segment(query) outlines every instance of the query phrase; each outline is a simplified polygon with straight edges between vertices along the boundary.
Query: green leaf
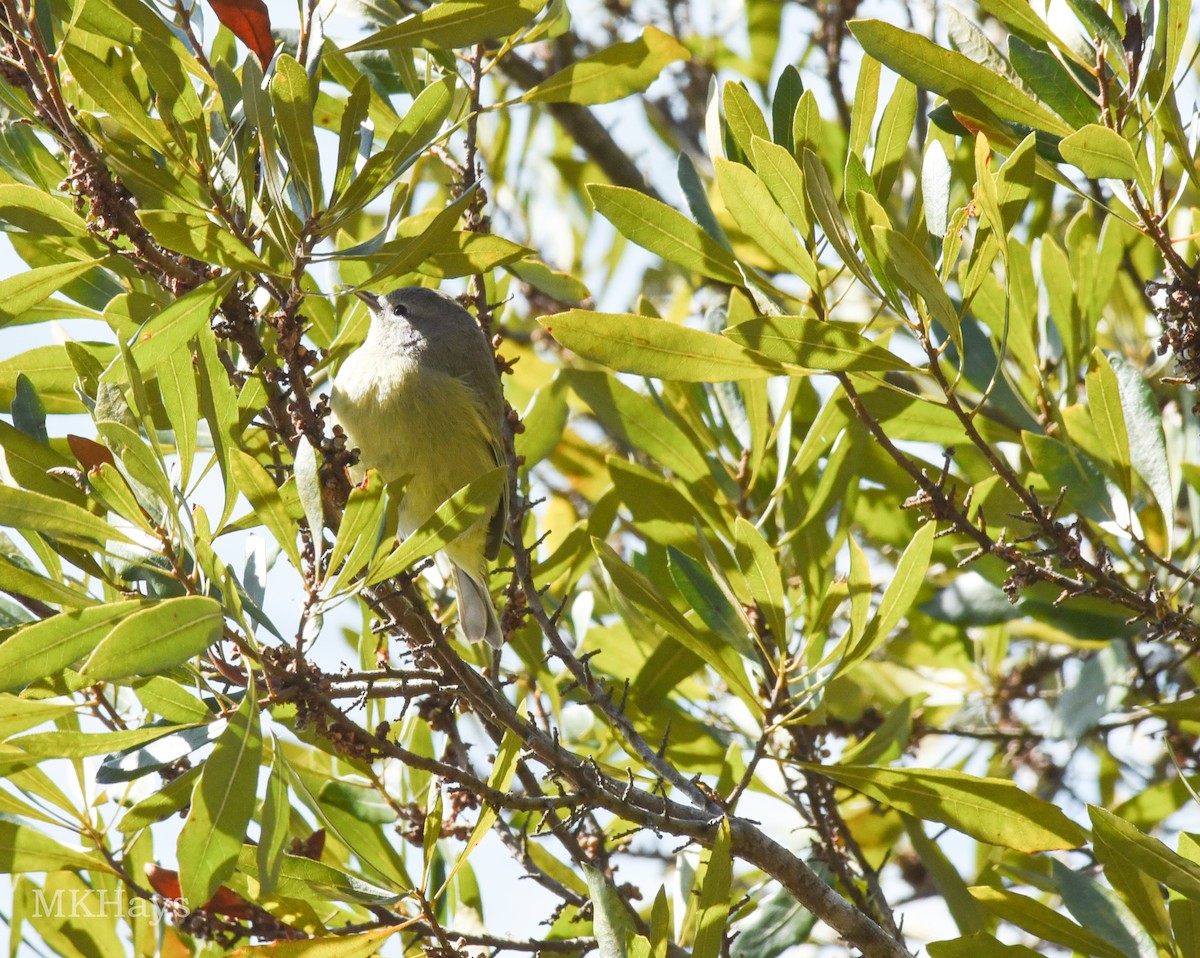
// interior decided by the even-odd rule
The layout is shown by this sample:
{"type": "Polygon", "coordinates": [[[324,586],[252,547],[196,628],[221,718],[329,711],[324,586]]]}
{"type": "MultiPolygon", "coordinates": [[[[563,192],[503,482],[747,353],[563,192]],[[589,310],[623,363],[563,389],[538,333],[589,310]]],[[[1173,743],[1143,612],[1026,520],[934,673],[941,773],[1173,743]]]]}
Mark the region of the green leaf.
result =
{"type": "Polygon", "coordinates": [[[156,674],[179,664],[202,652],[220,638],[223,625],[223,609],[215,600],[202,596],[187,596],[159,601],[123,619],[98,645],[80,671],[88,683],[119,679],[127,676],[156,674]]]}
{"type": "Polygon", "coordinates": [[[101,519],[84,509],[54,497],[0,484],[0,512],[4,525],[23,531],[37,533],[53,538],[87,547],[112,541],[130,543],[131,539],[101,519]]]}
{"type": "Polygon", "coordinates": [[[1109,521],[1114,514],[1110,497],[1101,473],[1081,452],[1049,437],[1029,432],[1022,432],[1022,441],[1033,465],[1050,486],[1052,496],[1065,489],[1064,502],[1071,511],[1099,522],[1109,521]]]}
{"type": "MultiPolygon", "coordinates": [[[[276,894],[282,898],[296,898],[302,900],[331,898],[337,900],[371,905],[388,906],[400,900],[400,894],[373,884],[326,864],[305,857],[283,854],[276,894]]],[[[257,866],[257,849],[250,845],[242,845],[237,863],[240,870],[253,875],[257,866]]],[[[277,944],[269,947],[279,948],[277,944]]]]}
{"type": "Polygon", "coordinates": [[[1093,368],[1086,377],[1086,390],[1091,420],[1100,444],[1108,460],[1118,469],[1123,479],[1123,491],[1128,495],[1130,491],[1130,439],[1126,426],[1117,376],[1104,353],[1097,348],[1093,350],[1093,368]]]}
{"type": "MultiPolygon", "coordinates": [[[[62,198],[23,184],[5,183],[0,185],[0,219],[26,232],[43,236],[84,236],[87,232],[86,224],[62,198]]],[[[8,307],[7,297],[3,302],[8,307]]]]}
{"type": "Polygon", "coordinates": [[[1002,118],[1051,133],[1064,136],[1071,133],[1071,127],[1004,78],[960,54],[940,47],[926,38],[878,20],[854,20],[849,23],[851,31],[867,53],[918,86],[948,98],[953,94],[966,90],[973,94],[986,106],[1002,118]]]}
{"type": "Polygon", "coordinates": [[[1035,95],[1061,116],[1071,126],[1077,128],[1097,121],[1099,117],[1098,106],[1078,84],[1068,69],[1052,54],[1035,48],[1017,36],[1010,36],[1008,43],[1010,60],[1014,69],[1035,95]]]}
{"type": "Polygon", "coordinates": [[[1144,834],[1132,825],[1101,807],[1089,805],[1088,809],[1094,831],[1096,857],[1107,866],[1112,861],[1133,867],[1145,875],[1165,885],[1192,900],[1200,900],[1200,865],[1175,853],[1159,840],[1144,834]]]}
{"type": "Polygon", "coordinates": [[[816,917],[796,900],[789,891],[781,886],[777,886],[765,901],[760,901],[751,916],[733,927],[738,933],[730,949],[731,958],[776,958],[785,951],[807,940],[816,923],[816,917]]]}
{"type": "Polygon", "coordinates": [[[915,85],[900,77],[883,113],[876,135],[871,171],[877,195],[883,198],[890,195],[902,166],[909,142],[912,137],[917,108],[917,90],[915,85]]]}
{"type": "Polygon", "coordinates": [[[1109,364],[1117,378],[1119,394],[1129,443],[1129,455],[1133,468],[1146,484],[1157,502],[1170,537],[1175,525],[1170,520],[1174,510],[1175,490],[1171,475],[1161,412],[1154,394],[1141,371],[1122,356],[1109,357],[1109,364]]]}
{"type": "Polygon", "coordinates": [[[770,545],[755,526],[740,515],[735,521],[735,560],[745,580],[752,599],[762,611],[778,648],[787,648],[790,637],[787,624],[784,583],[778,561],[770,545]]]}
{"type": "MultiPolygon", "coordinates": [[[[729,131],[738,147],[745,155],[749,156],[752,141],[755,136],[770,141],[770,132],[761,111],[749,93],[741,83],[727,80],[722,89],[722,97],[726,121],[729,131]]],[[[720,160],[720,156],[713,159],[720,160]]]]}
{"type": "Polygon", "coordinates": [[[593,912],[593,934],[596,940],[598,958],[627,958],[629,943],[633,936],[633,928],[624,903],[612,884],[600,870],[584,863],[582,867],[588,886],[593,912]]]}
{"type": "Polygon", "coordinates": [[[932,319],[940,324],[962,353],[962,335],[957,311],[928,257],[909,239],[897,231],[875,226],[872,231],[889,278],[912,298],[920,297],[932,319]]]}
{"type": "Polygon", "coordinates": [[[881,71],[880,61],[868,55],[863,57],[859,67],[854,99],[851,114],[851,123],[848,146],[849,152],[857,156],[860,160],[864,157],[877,106],[881,71]]]}
{"type": "Polygon", "coordinates": [[[648,617],[686,649],[711,666],[754,712],[760,708],[747,683],[739,656],[731,647],[717,642],[715,636],[697,628],[662,595],[649,578],[621,560],[610,546],[597,538],[593,538],[593,548],[618,592],[645,613],[648,617]]]}
{"type": "Polygon", "coordinates": [[[984,932],[978,932],[968,936],[946,941],[929,942],[928,949],[930,958],[1039,958],[1039,953],[1024,945],[1010,944],[1003,943],[993,936],[984,932]]]}
{"type": "Polygon", "coordinates": [[[37,680],[57,676],[64,668],[87,654],[125,617],[147,606],[141,600],[128,600],[55,615],[24,627],[0,643],[0,691],[16,691],[37,680]]]}
{"type": "Polygon", "coordinates": [[[385,505],[383,482],[377,470],[368,470],[362,483],[351,490],[328,562],[328,571],[336,574],[330,589],[331,593],[336,594],[347,585],[372,557],[378,545],[385,505]]]}
{"type": "Polygon", "coordinates": [[[275,59],[275,73],[269,86],[278,129],[282,135],[284,151],[289,161],[293,180],[303,186],[310,203],[307,212],[311,215],[323,205],[324,193],[321,180],[320,160],[313,125],[314,98],[305,68],[289,55],[283,53],[275,59]]]}
{"type": "Polygon", "coordinates": [[[672,37],[653,26],[647,26],[638,40],[613,44],[596,53],[573,62],[526,92],[519,99],[524,102],[593,105],[612,102],[636,92],[643,92],[671,62],[690,59],[689,51],[672,37]]]}
{"type": "Polygon", "coordinates": [[[193,793],[191,810],[178,838],[176,847],[180,869],[179,877],[183,900],[189,908],[203,907],[237,866],[248,823],[252,817],[262,746],[258,706],[255,692],[256,684],[251,681],[239,707],[233,715],[206,762],[193,793]]]}
{"type": "Polygon", "coordinates": [[[803,173],[792,154],[782,147],[758,137],[752,137],[750,154],[757,173],[793,226],[806,238],[810,233],[812,228],[806,205],[803,173]]]}
{"type": "Polygon", "coordinates": [[[806,768],[857,790],[889,806],[923,820],[940,822],[986,843],[1030,853],[1080,847],[1088,836],[1055,806],[1023,791],[1010,781],[993,778],[980,778],[950,769],[905,769],[805,764],[806,768]]]}
{"type": "Polygon", "coordinates": [[[170,303],[166,308],[145,320],[131,346],[131,351],[138,369],[156,369],[171,362],[179,362],[181,355],[190,363],[190,357],[185,348],[190,340],[209,327],[211,319],[220,304],[233,288],[237,276],[227,275],[206,283],[170,303]]]}
{"type": "Polygon", "coordinates": [[[690,608],[694,610],[704,624],[716,634],[745,655],[753,655],[753,646],[747,635],[747,626],[703,565],[672,546],[667,546],[668,568],[671,578],[690,608]]]}
{"type": "Polygon", "coordinates": [[[811,288],[819,287],[816,266],[786,217],[777,205],[765,184],[754,172],[741,164],[717,158],[715,162],[717,182],[725,205],[743,231],[781,266],[799,277],[811,288]]]}
{"type": "Polygon", "coordinates": [[[827,238],[844,264],[872,291],[877,290],[877,284],[855,251],[825,169],[817,155],[811,150],[806,148],[801,155],[805,189],[809,205],[827,238]]]}
{"type": "Polygon", "coordinates": [[[235,448],[231,453],[232,476],[238,489],[246,498],[254,510],[255,514],[272,534],[297,570],[303,565],[296,540],[299,532],[297,523],[289,513],[274,482],[263,466],[252,456],[235,448]]]}
{"type": "Polygon", "coordinates": [[[318,543],[322,542],[324,522],[324,510],[317,454],[316,450],[305,435],[301,434],[298,440],[298,445],[293,464],[293,471],[298,494],[307,524],[314,542],[318,543]]]}
{"type": "Polygon", "coordinates": [[[448,49],[468,47],[489,40],[510,35],[525,27],[545,4],[545,0],[444,0],[394,25],[385,28],[344,49],[344,53],[372,50],[422,46],[434,49],[448,49]]]}
{"type": "Polygon", "coordinates": [[[688,484],[700,481],[711,474],[703,452],[684,429],[676,423],[652,397],[638,392],[606,373],[571,369],[564,372],[563,380],[587,406],[614,439],[648,455],[688,484]]]}
{"type": "Polygon", "coordinates": [[[747,320],[729,328],[723,333],[724,337],[771,359],[807,370],[830,371],[898,371],[912,368],[905,361],[863,336],[853,326],[798,316],[772,316],[747,320]]]}
{"type": "Polygon", "coordinates": [[[92,54],[74,44],[67,44],[62,50],[72,75],[81,88],[134,139],[163,153],[170,153],[168,137],[161,121],[155,120],[125,84],[119,72],[92,54]]]}
{"type": "Polygon", "coordinates": [[[731,253],[714,240],[700,227],[669,206],[634,189],[598,184],[587,184],[586,190],[597,211],[614,225],[620,233],[632,241],[670,262],[719,282],[740,286],[744,281],[740,270],[731,253]]]}
{"type": "Polygon", "coordinates": [[[936,522],[928,521],[920,526],[898,561],[895,573],[888,585],[873,618],[868,623],[861,640],[848,651],[837,670],[843,673],[868,656],[884,642],[913,604],[924,582],[932,554],[933,542],[936,532],[936,522]]]}
{"type": "Polygon", "coordinates": [[[578,310],[537,318],[560,344],[584,358],[622,372],[684,382],[713,382],[760,378],[783,374],[785,370],[773,360],[744,348],[728,338],[659,319],[631,314],[609,314],[578,310]]]}
{"type": "Polygon", "coordinates": [[[507,480],[507,468],[502,466],[482,474],[439,506],[432,516],[410,535],[400,545],[383,556],[380,549],[368,570],[365,584],[371,585],[393,577],[417,561],[433,554],[477,523],[491,514],[507,480]]]}
{"type": "Polygon", "coordinates": [[[1089,124],[1064,138],[1058,145],[1063,159],[1080,169],[1089,178],[1112,178],[1124,180],[1135,180],[1140,175],[1131,145],[1117,131],[1095,124],[1089,124]]]}
{"type": "Polygon", "coordinates": [[[1030,933],[1040,940],[1060,945],[1074,952],[1111,958],[1126,958],[1125,953],[1104,939],[1033,898],[1004,889],[987,886],[975,886],[970,889],[972,895],[996,916],[1030,933]]]}
{"type": "Polygon", "coordinates": [[[20,318],[25,313],[44,301],[69,283],[104,263],[104,259],[84,259],[23,270],[0,281],[0,327],[20,318]]]}
{"type": "Polygon", "coordinates": [[[73,870],[117,874],[99,855],[65,845],[27,826],[0,819],[0,873],[16,874],[73,870]]]}
{"type": "Polygon", "coordinates": [[[219,224],[203,214],[168,210],[143,210],[138,212],[138,218],[158,243],[168,248],[197,259],[231,269],[259,273],[270,273],[271,269],[248,245],[239,239],[227,224],[219,224]]]}
{"type": "MultiPolygon", "coordinates": [[[[281,758],[276,751],[268,777],[261,815],[261,832],[257,850],[258,879],[262,895],[266,897],[273,895],[279,877],[285,846],[289,836],[291,811],[285,769],[281,758]]],[[[341,784],[331,781],[330,785],[341,784]]]]}
{"type": "Polygon", "coordinates": [[[176,451],[180,468],[180,487],[187,491],[193,461],[198,447],[199,397],[190,350],[176,350],[156,367],[158,385],[162,402],[173,431],[176,451]]]}
{"type": "Polygon", "coordinates": [[[725,931],[730,908],[730,892],[732,877],[731,832],[728,817],[722,816],[711,847],[702,858],[696,933],[692,950],[692,958],[718,958],[722,953],[725,931]]]}
{"type": "Polygon", "coordinates": [[[970,934],[981,930],[986,926],[987,918],[984,910],[971,894],[956,868],[938,842],[927,835],[923,823],[911,816],[902,814],[905,827],[914,851],[935,882],[949,912],[960,932],[970,934]]]}

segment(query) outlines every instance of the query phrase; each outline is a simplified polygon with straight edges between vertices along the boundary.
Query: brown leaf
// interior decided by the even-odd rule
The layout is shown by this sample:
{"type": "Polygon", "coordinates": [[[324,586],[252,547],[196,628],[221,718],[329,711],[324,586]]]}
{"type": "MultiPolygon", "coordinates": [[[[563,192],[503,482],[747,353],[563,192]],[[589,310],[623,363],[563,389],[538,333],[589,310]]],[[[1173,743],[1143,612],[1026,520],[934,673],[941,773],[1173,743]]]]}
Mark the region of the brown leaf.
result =
{"type": "Polygon", "coordinates": [[[274,40],[272,36],[268,9],[264,0],[209,0],[209,4],[216,14],[220,22],[227,27],[250,49],[256,54],[265,70],[274,53],[274,40]]]}
{"type": "Polygon", "coordinates": [[[115,465],[114,456],[108,448],[92,440],[73,434],[68,434],[67,441],[69,447],[76,458],[85,469],[89,471],[98,470],[102,464],[115,465]]]}

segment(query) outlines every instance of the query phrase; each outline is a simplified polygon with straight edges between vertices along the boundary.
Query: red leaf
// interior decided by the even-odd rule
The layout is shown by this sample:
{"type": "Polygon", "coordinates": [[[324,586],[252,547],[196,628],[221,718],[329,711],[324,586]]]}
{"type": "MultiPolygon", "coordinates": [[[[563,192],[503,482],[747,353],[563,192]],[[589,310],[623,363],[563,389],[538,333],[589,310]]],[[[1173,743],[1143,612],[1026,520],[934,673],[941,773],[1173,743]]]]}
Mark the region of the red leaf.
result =
{"type": "MultiPolygon", "coordinates": [[[[235,892],[222,885],[204,906],[202,910],[236,919],[247,919],[260,910],[235,892]]],[[[144,869],[149,882],[154,891],[164,898],[178,900],[182,896],[177,871],[160,867],[153,863],[146,863],[144,869]]]]}
{"type": "Polygon", "coordinates": [[[69,447],[76,458],[89,472],[98,470],[102,464],[115,465],[114,457],[108,448],[92,440],[72,434],[68,434],[67,441],[69,447]]]}
{"type": "Polygon", "coordinates": [[[256,54],[265,70],[274,53],[274,40],[272,36],[268,9],[264,0],[208,0],[220,22],[228,28],[250,49],[256,54]]]}

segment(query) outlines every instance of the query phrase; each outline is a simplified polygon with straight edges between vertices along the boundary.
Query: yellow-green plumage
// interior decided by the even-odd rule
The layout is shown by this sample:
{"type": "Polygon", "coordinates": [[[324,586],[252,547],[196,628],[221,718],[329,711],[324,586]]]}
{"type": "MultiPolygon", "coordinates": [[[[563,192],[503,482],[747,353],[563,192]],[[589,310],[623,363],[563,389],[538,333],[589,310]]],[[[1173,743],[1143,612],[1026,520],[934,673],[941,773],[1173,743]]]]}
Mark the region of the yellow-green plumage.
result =
{"type": "MultiPolygon", "coordinates": [[[[344,361],[334,381],[331,400],[334,415],[347,434],[349,446],[360,449],[359,471],[375,467],[386,483],[409,477],[398,511],[400,532],[410,534],[455,492],[504,461],[503,400],[490,346],[473,318],[452,299],[430,289],[409,286],[382,297],[362,296],[372,307],[371,327],[364,343],[344,361]]],[[[503,640],[487,586],[487,562],[499,553],[507,505],[500,497],[490,520],[482,519],[444,549],[453,566],[462,627],[469,640],[486,639],[498,647],[503,640]]]]}

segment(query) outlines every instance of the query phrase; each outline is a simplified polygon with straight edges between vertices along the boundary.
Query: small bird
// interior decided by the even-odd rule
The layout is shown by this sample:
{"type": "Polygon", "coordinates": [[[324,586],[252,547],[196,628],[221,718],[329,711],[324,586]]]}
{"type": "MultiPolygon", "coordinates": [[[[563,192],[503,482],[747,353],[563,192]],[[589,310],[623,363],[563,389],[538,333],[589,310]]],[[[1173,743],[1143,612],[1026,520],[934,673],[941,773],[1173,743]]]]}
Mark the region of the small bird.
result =
{"type": "MultiPolygon", "coordinates": [[[[387,483],[409,476],[398,510],[399,530],[407,536],[434,513],[438,506],[468,483],[506,461],[503,438],[504,402],[489,342],[472,316],[450,296],[429,288],[404,286],[385,295],[356,292],[370,309],[371,321],[365,342],[344,360],[332,384],[331,411],[348,436],[348,446],[360,449],[359,472],[375,467],[387,483]]],[[[494,647],[501,647],[503,638],[487,584],[487,563],[498,556],[507,519],[507,495],[499,495],[494,510],[444,548],[452,566],[462,630],[470,641],[486,640],[494,647]]]]}

